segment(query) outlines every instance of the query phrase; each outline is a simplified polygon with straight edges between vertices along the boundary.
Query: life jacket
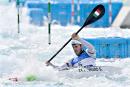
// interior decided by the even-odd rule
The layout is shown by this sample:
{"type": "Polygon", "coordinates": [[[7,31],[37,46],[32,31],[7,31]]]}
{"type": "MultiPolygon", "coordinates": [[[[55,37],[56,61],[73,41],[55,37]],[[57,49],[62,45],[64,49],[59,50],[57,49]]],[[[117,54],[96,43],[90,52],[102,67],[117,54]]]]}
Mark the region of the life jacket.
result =
{"type": "Polygon", "coordinates": [[[81,55],[78,55],[75,59],[74,57],[71,61],[71,64],[72,66],[77,65],[78,67],[79,64],[84,66],[88,65],[91,66],[95,65],[95,58],[92,58],[88,53],[83,50],[80,54],[81,55]]]}

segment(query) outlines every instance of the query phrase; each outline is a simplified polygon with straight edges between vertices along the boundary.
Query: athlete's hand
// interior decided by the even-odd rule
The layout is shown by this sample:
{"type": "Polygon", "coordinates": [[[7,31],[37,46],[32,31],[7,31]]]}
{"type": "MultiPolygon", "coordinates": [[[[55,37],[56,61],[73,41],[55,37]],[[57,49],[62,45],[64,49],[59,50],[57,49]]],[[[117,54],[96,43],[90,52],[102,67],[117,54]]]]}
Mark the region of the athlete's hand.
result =
{"type": "Polygon", "coordinates": [[[72,37],[73,40],[79,40],[80,39],[79,35],[78,35],[75,33],[73,33],[71,37],[72,37]]]}
{"type": "Polygon", "coordinates": [[[51,64],[51,63],[47,61],[45,64],[46,64],[46,66],[52,65],[51,64]]]}

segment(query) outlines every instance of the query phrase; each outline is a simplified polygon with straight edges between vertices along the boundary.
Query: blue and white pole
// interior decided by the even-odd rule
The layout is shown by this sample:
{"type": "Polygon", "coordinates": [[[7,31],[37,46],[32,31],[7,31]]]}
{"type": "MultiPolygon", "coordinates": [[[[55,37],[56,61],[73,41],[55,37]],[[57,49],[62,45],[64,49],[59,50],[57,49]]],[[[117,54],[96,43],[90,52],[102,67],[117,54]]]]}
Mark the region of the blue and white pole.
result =
{"type": "Polygon", "coordinates": [[[79,24],[80,22],[80,0],[78,0],[77,7],[78,14],[77,21],[79,24]]]}
{"type": "Polygon", "coordinates": [[[72,4],[71,11],[71,23],[73,26],[74,22],[74,0],[72,0],[72,4]]]}
{"type": "Polygon", "coordinates": [[[48,0],[48,44],[51,44],[51,0],[48,0]]]}

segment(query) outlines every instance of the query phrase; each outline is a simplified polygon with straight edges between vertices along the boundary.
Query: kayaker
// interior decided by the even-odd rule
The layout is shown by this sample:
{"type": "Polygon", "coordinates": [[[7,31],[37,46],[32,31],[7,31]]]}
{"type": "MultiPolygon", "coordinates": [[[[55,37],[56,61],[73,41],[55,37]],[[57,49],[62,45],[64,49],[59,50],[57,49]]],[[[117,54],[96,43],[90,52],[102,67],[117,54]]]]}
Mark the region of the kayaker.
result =
{"type": "Polygon", "coordinates": [[[96,57],[96,51],[93,45],[85,40],[80,38],[79,36],[74,33],[73,35],[72,33],[72,39],[71,43],[74,51],[77,56],[78,57],[73,58],[63,65],[61,66],[57,66],[49,62],[46,62],[47,66],[52,66],[52,67],[57,69],[60,70],[67,70],[71,68],[75,68],[79,66],[87,67],[90,66],[95,66],[96,64],[95,65],[96,57]],[[83,49],[86,48],[86,50],[83,49]]]}

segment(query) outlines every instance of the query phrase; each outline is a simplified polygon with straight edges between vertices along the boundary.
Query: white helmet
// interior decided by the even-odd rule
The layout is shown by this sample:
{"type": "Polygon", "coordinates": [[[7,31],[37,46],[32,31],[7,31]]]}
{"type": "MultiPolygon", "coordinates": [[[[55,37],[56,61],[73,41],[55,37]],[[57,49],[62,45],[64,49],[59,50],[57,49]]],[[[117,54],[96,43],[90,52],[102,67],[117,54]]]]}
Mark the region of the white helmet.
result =
{"type": "Polygon", "coordinates": [[[79,45],[83,44],[79,41],[77,40],[72,40],[71,43],[73,45],[79,44],[79,45]]]}

